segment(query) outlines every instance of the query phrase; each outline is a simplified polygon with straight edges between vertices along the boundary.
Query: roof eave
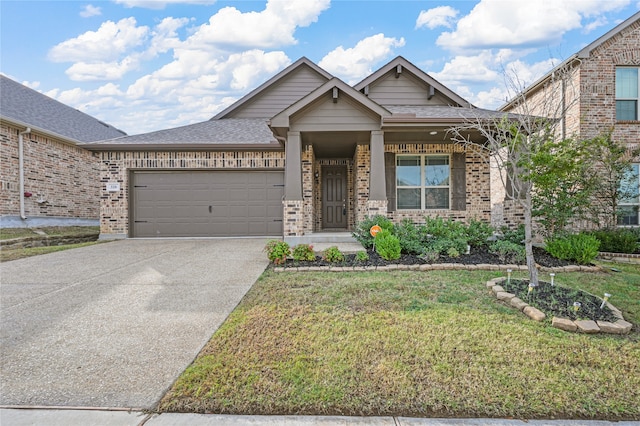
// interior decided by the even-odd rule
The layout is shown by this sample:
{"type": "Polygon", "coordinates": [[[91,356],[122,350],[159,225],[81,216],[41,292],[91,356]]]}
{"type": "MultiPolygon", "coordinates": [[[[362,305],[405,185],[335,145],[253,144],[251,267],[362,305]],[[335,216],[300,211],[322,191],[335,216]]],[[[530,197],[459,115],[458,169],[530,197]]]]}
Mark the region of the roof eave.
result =
{"type": "Polygon", "coordinates": [[[18,127],[30,128],[32,132],[36,132],[55,139],[62,143],[69,145],[73,145],[78,146],[82,145],[84,142],[44,129],[16,119],[0,115],[0,120],[11,124],[18,127]]]}

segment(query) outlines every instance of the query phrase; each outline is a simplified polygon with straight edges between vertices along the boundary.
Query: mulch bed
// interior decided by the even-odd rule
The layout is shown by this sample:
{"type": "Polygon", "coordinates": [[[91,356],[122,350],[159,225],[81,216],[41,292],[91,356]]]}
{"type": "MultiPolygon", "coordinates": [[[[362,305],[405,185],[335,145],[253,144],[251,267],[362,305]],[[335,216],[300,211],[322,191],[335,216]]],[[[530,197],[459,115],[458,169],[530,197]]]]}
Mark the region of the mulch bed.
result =
{"type": "MultiPolygon", "coordinates": [[[[297,261],[287,260],[286,267],[307,266],[382,266],[400,264],[407,265],[453,263],[469,265],[478,264],[485,264],[500,265],[504,264],[497,255],[488,252],[487,248],[474,248],[471,249],[470,254],[463,254],[458,257],[453,258],[446,256],[440,256],[436,261],[428,261],[416,255],[402,254],[399,260],[389,261],[382,258],[373,250],[368,250],[369,260],[365,261],[358,261],[355,254],[346,254],[344,262],[334,263],[323,260],[320,256],[316,256],[316,261],[297,261]]],[[[534,247],[534,257],[537,263],[544,267],[559,267],[572,265],[572,263],[555,258],[550,255],[542,248],[534,247]]]]}

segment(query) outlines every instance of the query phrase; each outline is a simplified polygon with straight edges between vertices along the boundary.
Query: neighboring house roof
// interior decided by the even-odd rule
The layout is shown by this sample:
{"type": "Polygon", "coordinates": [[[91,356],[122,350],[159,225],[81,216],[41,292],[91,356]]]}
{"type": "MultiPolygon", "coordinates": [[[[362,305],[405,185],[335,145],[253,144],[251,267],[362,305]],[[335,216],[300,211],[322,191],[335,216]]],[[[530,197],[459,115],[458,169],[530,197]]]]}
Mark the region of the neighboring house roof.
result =
{"type": "Polygon", "coordinates": [[[292,64],[240,99],[233,104],[217,114],[212,119],[212,120],[224,118],[234,111],[240,108],[254,99],[277,82],[281,80],[300,67],[300,66],[305,65],[315,71],[327,80],[330,80],[333,76],[305,57],[303,57],[292,64]]]}
{"type": "Polygon", "coordinates": [[[0,75],[0,118],[50,135],[74,143],[90,142],[122,136],[127,134],[112,126],[23,85],[3,75],[0,75]]]}
{"type": "Polygon", "coordinates": [[[250,149],[254,148],[267,149],[277,149],[282,148],[267,125],[267,119],[231,119],[209,120],[204,122],[137,135],[126,136],[82,145],[83,147],[96,150],[122,149],[123,145],[130,149],[147,149],[164,148],[173,145],[179,145],[181,149],[224,148],[230,147],[250,149]]]}
{"type": "Polygon", "coordinates": [[[473,107],[470,103],[443,85],[423,71],[401,56],[399,56],[394,59],[354,86],[355,89],[359,91],[365,89],[366,86],[374,82],[390,71],[400,68],[400,73],[404,69],[408,70],[418,78],[453,101],[458,105],[464,107],[473,107]]]}
{"type": "Polygon", "coordinates": [[[607,41],[620,33],[631,25],[640,20],[640,11],[633,15],[594,41],[553,68],[547,73],[539,79],[527,87],[520,95],[509,101],[499,108],[500,111],[506,111],[514,107],[514,103],[522,94],[527,95],[537,90],[552,78],[559,71],[571,66],[575,63],[579,63],[581,59],[585,59],[589,57],[592,51],[607,41]]]}

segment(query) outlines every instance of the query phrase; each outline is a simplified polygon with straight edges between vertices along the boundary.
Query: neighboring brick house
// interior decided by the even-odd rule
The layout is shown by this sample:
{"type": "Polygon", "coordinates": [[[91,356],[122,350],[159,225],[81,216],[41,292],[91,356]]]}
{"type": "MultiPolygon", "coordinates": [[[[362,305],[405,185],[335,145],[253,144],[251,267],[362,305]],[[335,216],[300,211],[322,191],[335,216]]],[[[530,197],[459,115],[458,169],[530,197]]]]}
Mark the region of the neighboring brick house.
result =
{"type": "Polygon", "coordinates": [[[476,108],[403,58],[398,57],[353,87],[334,77],[306,58],[302,58],[208,121],[187,126],[83,145],[101,156],[101,238],[184,236],[279,236],[292,243],[315,240],[322,231],[343,231],[345,235],[360,221],[371,215],[382,214],[397,222],[405,218],[420,222],[427,216],[438,216],[464,221],[474,218],[488,221],[490,217],[489,168],[485,151],[479,147],[485,141],[472,135],[477,145],[467,147],[454,143],[447,131],[452,125],[480,115],[499,117],[501,113],[476,108]]]}
{"type": "MultiPolygon", "coordinates": [[[[640,113],[639,109],[640,93],[640,12],[638,12],[560,64],[523,92],[530,105],[540,105],[542,99],[554,99],[557,103],[566,103],[566,113],[561,119],[559,137],[575,137],[579,139],[590,139],[611,130],[613,140],[631,149],[640,147],[640,113]],[[557,79],[559,73],[566,72],[567,78],[557,79]]],[[[627,225],[636,226],[640,224],[640,197],[628,200],[622,200],[619,211],[619,225],[627,225]]],[[[505,223],[516,223],[518,214],[512,203],[505,202],[505,223]]],[[[640,189],[640,158],[636,158],[633,167],[635,175],[633,180],[626,183],[640,189]]],[[[506,112],[520,112],[517,100],[513,100],[499,109],[506,112]]],[[[500,187],[496,185],[491,199],[503,200],[503,193],[495,194],[500,187]]],[[[529,112],[537,112],[535,106],[529,112]]]]}
{"type": "Polygon", "coordinates": [[[97,155],[78,146],[83,143],[123,136],[124,132],[16,82],[5,76],[0,76],[0,214],[2,227],[13,227],[76,224],[98,224],[100,187],[98,180],[100,165],[97,155]]]}

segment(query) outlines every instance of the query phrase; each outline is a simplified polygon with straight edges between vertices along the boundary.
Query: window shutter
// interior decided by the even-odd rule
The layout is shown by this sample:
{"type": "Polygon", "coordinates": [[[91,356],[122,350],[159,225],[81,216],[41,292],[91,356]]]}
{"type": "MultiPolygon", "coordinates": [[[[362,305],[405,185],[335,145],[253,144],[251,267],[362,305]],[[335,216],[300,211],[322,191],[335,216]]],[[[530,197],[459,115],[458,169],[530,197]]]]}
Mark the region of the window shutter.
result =
{"type": "Polygon", "coordinates": [[[396,210],[396,164],[395,153],[389,152],[385,152],[385,170],[386,188],[387,202],[388,200],[387,211],[392,212],[396,210]]]}
{"type": "Polygon", "coordinates": [[[454,210],[462,211],[466,210],[466,158],[465,153],[455,153],[452,155],[451,180],[451,198],[452,202],[451,209],[454,210]]]}

